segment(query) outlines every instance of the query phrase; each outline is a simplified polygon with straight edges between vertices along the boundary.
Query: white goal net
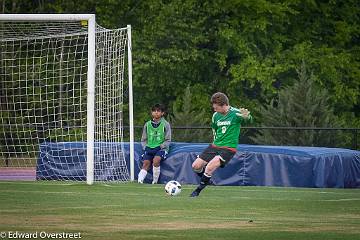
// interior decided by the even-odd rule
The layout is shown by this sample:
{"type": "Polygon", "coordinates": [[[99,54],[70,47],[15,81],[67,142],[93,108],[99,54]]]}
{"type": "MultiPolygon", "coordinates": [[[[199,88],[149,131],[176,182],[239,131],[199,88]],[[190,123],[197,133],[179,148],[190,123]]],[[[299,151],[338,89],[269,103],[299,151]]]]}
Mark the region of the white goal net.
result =
{"type": "Polygon", "coordinates": [[[90,56],[88,23],[87,19],[46,21],[19,20],[15,21],[0,19],[0,179],[15,179],[30,171],[30,178],[41,180],[87,180],[90,184],[94,181],[114,181],[121,182],[130,180],[129,161],[125,155],[129,155],[129,145],[124,146],[124,137],[130,135],[123,128],[124,112],[129,110],[127,59],[129,34],[129,28],[111,30],[95,25],[95,65],[91,65],[90,56]],[[88,70],[95,69],[95,89],[90,89],[88,70]],[[89,165],[89,151],[92,159],[89,165]],[[89,129],[89,119],[91,124],[89,129]]]}

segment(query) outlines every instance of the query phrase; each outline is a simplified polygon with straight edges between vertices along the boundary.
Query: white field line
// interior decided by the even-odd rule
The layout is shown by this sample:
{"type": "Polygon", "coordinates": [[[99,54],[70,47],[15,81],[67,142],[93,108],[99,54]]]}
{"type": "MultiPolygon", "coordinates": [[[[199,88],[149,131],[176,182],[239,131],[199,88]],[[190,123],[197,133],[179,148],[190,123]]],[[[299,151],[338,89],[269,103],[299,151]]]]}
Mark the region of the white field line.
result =
{"type": "Polygon", "coordinates": [[[337,202],[340,201],[338,202],[343,201],[360,201],[360,198],[350,198],[348,199],[334,199],[322,200],[320,201],[333,202],[337,202]]]}
{"type": "MultiPolygon", "coordinates": [[[[268,197],[270,198],[262,197],[257,197],[237,196],[227,196],[228,199],[251,200],[256,200],[279,201],[291,201],[314,202],[330,202],[353,201],[360,201],[360,198],[351,198],[331,199],[318,199],[320,200],[315,199],[307,200],[308,199],[290,198],[280,198],[268,197]]],[[[65,191],[67,192],[45,191],[33,190],[29,191],[17,190],[3,190],[0,192],[15,193],[26,193],[49,194],[58,194],[81,195],[87,195],[90,193],[86,192],[73,192],[65,191]]],[[[91,195],[100,195],[105,197],[108,196],[114,196],[118,195],[125,196],[141,196],[139,197],[147,196],[151,197],[155,195],[154,194],[146,193],[135,193],[113,192],[109,192],[105,193],[93,192],[95,193],[91,193],[91,195]]],[[[174,197],[166,196],[164,193],[164,196],[169,198],[170,199],[179,199],[179,197],[174,197]]],[[[224,198],[222,197],[212,196],[214,197],[212,198],[224,198]]],[[[189,198],[190,202],[193,199],[189,198]]]]}
{"type": "MultiPolygon", "coordinates": [[[[260,192],[283,193],[304,193],[327,194],[337,194],[341,195],[348,194],[354,194],[354,191],[358,191],[360,195],[360,189],[351,189],[333,188],[336,190],[340,190],[351,191],[347,192],[342,191],[340,192],[328,191],[324,191],[324,189],[318,189],[322,191],[316,191],[316,188],[309,188],[309,190],[304,190],[304,188],[298,188],[300,189],[294,188],[281,187],[259,186],[255,186],[262,189],[245,189],[250,186],[239,186],[239,192],[260,192]]],[[[0,181],[0,186],[4,184],[4,185],[9,184],[21,185],[52,186],[87,186],[85,182],[59,182],[55,181],[43,182],[30,182],[8,181],[0,181]]],[[[160,186],[165,186],[165,184],[159,184],[155,185],[147,184],[133,184],[129,185],[126,183],[117,183],[111,184],[99,183],[95,183],[94,187],[95,186],[100,186],[112,188],[130,188],[143,189],[156,188],[160,186]]],[[[234,192],[234,186],[218,186],[222,188],[215,191],[230,191],[234,192]]],[[[196,185],[187,185],[183,184],[182,189],[193,189],[196,185]]],[[[217,186],[210,186],[209,189],[215,189],[217,186]]]]}

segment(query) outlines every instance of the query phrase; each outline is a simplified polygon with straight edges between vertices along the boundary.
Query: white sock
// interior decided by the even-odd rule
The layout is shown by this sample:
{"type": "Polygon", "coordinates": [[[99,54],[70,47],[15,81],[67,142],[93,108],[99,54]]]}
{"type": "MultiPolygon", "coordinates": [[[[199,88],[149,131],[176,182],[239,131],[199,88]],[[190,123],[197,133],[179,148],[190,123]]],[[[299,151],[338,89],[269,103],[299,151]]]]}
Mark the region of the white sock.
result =
{"type": "Polygon", "coordinates": [[[147,174],[147,171],[143,169],[142,168],[138,175],[138,181],[139,183],[143,183],[144,180],[147,174]]]}
{"type": "Polygon", "coordinates": [[[160,172],[160,166],[158,167],[153,167],[153,182],[152,182],[153,184],[157,183],[159,178],[160,172]]]}

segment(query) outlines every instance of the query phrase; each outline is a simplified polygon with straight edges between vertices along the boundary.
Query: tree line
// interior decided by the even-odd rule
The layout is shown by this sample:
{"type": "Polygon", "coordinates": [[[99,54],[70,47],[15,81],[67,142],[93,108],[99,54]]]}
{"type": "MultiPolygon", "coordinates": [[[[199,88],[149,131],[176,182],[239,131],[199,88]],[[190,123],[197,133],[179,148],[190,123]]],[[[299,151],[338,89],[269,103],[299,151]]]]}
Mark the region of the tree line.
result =
{"type": "MultiPolygon", "coordinates": [[[[145,1],[121,0],[46,1],[2,0],[0,8],[1,13],[95,13],[99,24],[108,28],[117,28],[132,24],[135,119],[135,125],[142,125],[149,117],[149,109],[154,103],[161,102],[167,106],[169,118],[174,120],[174,124],[208,125],[212,114],[209,98],[214,92],[221,91],[229,96],[232,106],[249,108],[255,117],[255,126],[291,126],[328,127],[360,127],[360,50],[359,45],[360,23],[360,2],[356,0],[339,1],[335,0],[290,0],[286,1],[268,0],[209,0],[153,0],[145,1]]],[[[272,135],[265,131],[258,131],[251,137],[258,143],[275,141],[282,144],[291,143],[291,139],[298,139],[300,136],[287,136],[287,140],[271,140],[272,135]]],[[[301,138],[314,139],[300,143],[309,145],[316,139],[324,139],[328,137],[306,133],[301,138]]]]}

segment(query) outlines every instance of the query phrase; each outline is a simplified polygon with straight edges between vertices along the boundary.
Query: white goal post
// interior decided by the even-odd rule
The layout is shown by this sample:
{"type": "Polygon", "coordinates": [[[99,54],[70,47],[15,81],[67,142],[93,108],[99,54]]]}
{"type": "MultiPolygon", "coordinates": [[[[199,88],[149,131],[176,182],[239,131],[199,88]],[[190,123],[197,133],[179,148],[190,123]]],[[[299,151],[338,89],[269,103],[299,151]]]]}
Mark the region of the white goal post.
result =
{"type": "MultiPolygon", "coordinates": [[[[131,26],[114,30],[106,29],[96,24],[94,14],[0,14],[0,146],[0,161],[10,162],[11,167],[27,167],[36,165],[36,172],[38,179],[71,180],[86,180],[87,184],[92,184],[96,181],[134,181],[134,139],[131,34],[131,26]],[[123,118],[125,110],[128,110],[129,124],[129,132],[124,133],[123,118]],[[124,135],[129,138],[128,151],[124,147],[124,135]],[[128,152],[130,156],[128,162],[125,156],[128,152]],[[86,148],[86,154],[80,152],[86,148]],[[82,168],[86,161],[86,169],[82,168]],[[125,89],[124,82],[129,86],[125,89]]],[[[6,167],[3,162],[0,168],[6,167]]]]}

